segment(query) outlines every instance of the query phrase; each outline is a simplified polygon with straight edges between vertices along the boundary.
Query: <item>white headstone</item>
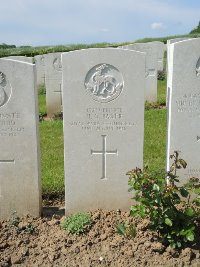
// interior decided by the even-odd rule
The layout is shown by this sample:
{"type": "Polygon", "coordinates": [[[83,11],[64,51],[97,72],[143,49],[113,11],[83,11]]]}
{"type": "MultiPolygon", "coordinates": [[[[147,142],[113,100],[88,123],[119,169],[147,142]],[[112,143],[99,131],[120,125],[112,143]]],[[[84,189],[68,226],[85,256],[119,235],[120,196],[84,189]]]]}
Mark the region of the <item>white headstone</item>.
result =
{"type": "Polygon", "coordinates": [[[24,62],[29,63],[33,63],[33,58],[32,57],[20,56],[9,56],[5,58],[7,59],[11,59],[24,62]]]}
{"type": "Polygon", "coordinates": [[[9,218],[13,212],[16,212],[18,216],[29,214],[36,216],[40,215],[41,196],[40,183],[39,153],[38,134],[38,116],[37,95],[35,85],[35,67],[33,64],[3,59],[0,59],[0,145],[1,149],[0,158],[0,219],[9,218]]]}
{"type": "Polygon", "coordinates": [[[108,209],[128,209],[131,203],[126,172],[137,166],[142,168],[143,162],[144,107],[144,87],[145,65],[145,56],[143,53],[121,49],[106,48],[104,49],[95,49],[81,50],[62,54],[63,78],[63,107],[64,123],[65,167],[66,213],[71,213],[81,211],[95,210],[99,208],[108,209]]]}
{"type": "Polygon", "coordinates": [[[140,51],[141,52],[145,52],[146,54],[146,65],[145,84],[145,100],[149,102],[156,102],[157,100],[157,53],[157,49],[156,45],[152,45],[151,43],[133,43],[135,44],[127,45],[123,46],[122,48],[130,50],[140,51]]]}
{"type": "Polygon", "coordinates": [[[164,69],[164,58],[165,44],[163,42],[155,41],[147,44],[155,45],[157,50],[157,70],[159,71],[163,71],[164,69]]]}
{"type": "MultiPolygon", "coordinates": [[[[179,38],[171,39],[167,40],[167,68],[166,66],[167,73],[167,77],[168,75],[168,74],[172,68],[173,51],[171,48],[171,44],[176,43],[181,41],[190,40],[190,38],[182,37],[183,38],[179,38]]],[[[168,86],[167,85],[167,90],[166,105],[168,105],[168,103],[167,103],[169,98],[168,94],[169,94],[168,90],[168,86]]],[[[169,79],[168,77],[168,81],[169,83],[169,79]]]]}
{"type": "Polygon", "coordinates": [[[192,38],[184,37],[179,37],[181,38],[176,38],[167,40],[167,45],[171,45],[170,44],[182,41],[187,40],[192,38]]]}
{"type": "Polygon", "coordinates": [[[180,157],[186,160],[188,166],[185,170],[181,170],[177,173],[181,175],[182,182],[186,181],[189,177],[195,176],[200,178],[200,125],[199,121],[200,117],[200,38],[198,39],[193,39],[172,43],[169,48],[171,57],[168,75],[168,134],[167,157],[167,170],[169,170],[171,163],[169,157],[175,150],[180,152],[180,157]]]}
{"type": "Polygon", "coordinates": [[[168,68],[170,68],[170,57],[171,59],[170,52],[171,52],[170,45],[174,43],[186,40],[187,40],[191,39],[186,37],[182,37],[180,38],[176,38],[167,40],[167,71],[168,73],[168,68]]]}
{"type": "Polygon", "coordinates": [[[36,66],[37,80],[37,86],[44,84],[45,84],[45,74],[44,59],[44,55],[38,55],[34,57],[36,66]]]}
{"type": "Polygon", "coordinates": [[[61,89],[62,77],[61,53],[52,53],[44,55],[45,69],[45,75],[46,95],[46,101],[47,115],[51,118],[54,114],[59,113],[62,111],[62,93],[61,89]]]}

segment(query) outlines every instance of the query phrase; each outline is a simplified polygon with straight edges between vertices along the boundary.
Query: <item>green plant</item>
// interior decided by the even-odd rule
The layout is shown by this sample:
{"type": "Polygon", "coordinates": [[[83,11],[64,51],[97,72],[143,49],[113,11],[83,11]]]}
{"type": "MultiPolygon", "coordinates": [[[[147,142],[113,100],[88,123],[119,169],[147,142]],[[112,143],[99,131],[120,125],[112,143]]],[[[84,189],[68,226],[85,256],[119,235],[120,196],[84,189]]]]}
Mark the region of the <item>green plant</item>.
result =
{"type": "Polygon", "coordinates": [[[22,230],[27,233],[29,234],[33,234],[36,230],[36,229],[33,225],[29,223],[29,224],[24,227],[26,228],[23,228],[19,229],[22,230]]]}
{"type": "Polygon", "coordinates": [[[17,213],[15,210],[11,215],[9,222],[9,225],[12,226],[18,227],[20,220],[18,216],[17,217],[17,213]]]}
{"type": "Polygon", "coordinates": [[[73,234],[80,234],[88,230],[92,223],[92,220],[90,214],[86,213],[77,213],[65,218],[66,219],[62,222],[61,226],[62,228],[73,234]]]}
{"type": "Polygon", "coordinates": [[[39,120],[40,122],[45,120],[44,119],[44,118],[47,114],[44,112],[39,112],[39,120]]]}
{"type": "Polygon", "coordinates": [[[200,203],[198,196],[191,201],[191,196],[194,192],[194,188],[196,189],[200,187],[199,179],[195,178],[190,179],[188,183],[178,187],[180,181],[177,175],[177,169],[186,168],[187,164],[183,159],[179,158],[179,154],[176,150],[170,157],[173,161],[170,170],[167,174],[167,180],[165,173],[150,173],[146,166],[143,171],[138,168],[128,172],[130,191],[134,189],[135,193],[133,198],[137,204],[131,207],[131,212],[132,216],[138,216],[142,218],[149,218],[149,228],[154,231],[157,231],[163,243],[169,244],[174,248],[180,248],[186,243],[195,239],[195,232],[197,223],[200,216],[198,209],[194,204],[199,205],[200,203]]]}
{"type": "Polygon", "coordinates": [[[130,224],[126,223],[122,222],[124,223],[118,223],[116,227],[117,231],[117,233],[126,237],[129,237],[134,238],[136,235],[136,229],[135,224],[130,224]]]}
{"type": "Polygon", "coordinates": [[[56,112],[58,113],[54,114],[53,119],[56,120],[63,120],[63,112],[56,112]]]}
{"type": "Polygon", "coordinates": [[[40,84],[38,88],[38,95],[46,95],[46,88],[44,84],[40,84]]]}
{"type": "Polygon", "coordinates": [[[162,71],[159,70],[157,73],[157,79],[160,80],[165,80],[165,71],[164,70],[162,71]]]}

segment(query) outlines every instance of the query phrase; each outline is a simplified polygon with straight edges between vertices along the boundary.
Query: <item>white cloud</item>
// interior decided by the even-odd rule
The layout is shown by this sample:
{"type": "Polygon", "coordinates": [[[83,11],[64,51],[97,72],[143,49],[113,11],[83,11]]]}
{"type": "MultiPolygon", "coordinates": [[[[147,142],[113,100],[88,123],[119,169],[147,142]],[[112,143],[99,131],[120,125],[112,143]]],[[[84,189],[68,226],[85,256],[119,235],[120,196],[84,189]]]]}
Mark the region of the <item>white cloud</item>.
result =
{"type": "Polygon", "coordinates": [[[159,22],[153,22],[151,25],[151,29],[155,30],[159,30],[164,29],[163,23],[159,22]]]}
{"type": "Polygon", "coordinates": [[[107,28],[103,28],[99,30],[102,32],[109,32],[111,31],[107,28]]]}

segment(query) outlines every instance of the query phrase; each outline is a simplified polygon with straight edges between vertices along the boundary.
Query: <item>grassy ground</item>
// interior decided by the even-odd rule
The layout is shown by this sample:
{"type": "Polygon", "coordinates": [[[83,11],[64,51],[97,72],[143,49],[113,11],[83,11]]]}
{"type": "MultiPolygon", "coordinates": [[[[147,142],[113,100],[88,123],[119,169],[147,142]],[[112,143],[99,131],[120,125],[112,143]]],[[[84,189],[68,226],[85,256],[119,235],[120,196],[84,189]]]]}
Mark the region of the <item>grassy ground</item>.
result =
{"type": "MultiPolygon", "coordinates": [[[[41,157],[42,188],[43,192],[59,192],[64,191],[64,152],[63,131],[63,127],[62,120],[57,120],[53,121],[41,121],[39,127],[40,125],[40,135],[41,157]]],[[[148,165],[150,170],[159,170],[165,168],[166,146],[166,109],[155,109],[152,108],[145,110],[145,127],[144,150],[144,164],[148,165]]],[[[41,114],[46,113],[45,92],[45,87],[40,87],[38,96],[39,102],[39,110],[41,114]]],[[[166,80],[162,81],[158,81],[158,102],[163,104],[165,101],[165,96],[166,80]]]]}
{"type": "Polygon", "coordinates": [[[63,130],[63,125],[61,120],[57,120],[55,121],[44,121],[40,122],[40,139],[41,161],[42,187],[43,192],[64,191],[64,153],[63,130]]]}
{"type": "Polygon", "coordinates": [[[145,125],[144,146],[144,164],[149,166],[149,169],[153,171],[160,170],[164,170],[165,169],[166,147],[166,126],[167,122],[166,115],[166,109],[151,109],[145,111],[145,125]]]}
{"type": "Polygon", "coordinates": [[[166,80],[158,80],[158,103],[162,105],[165,105],[166,103],[166,80]]]}

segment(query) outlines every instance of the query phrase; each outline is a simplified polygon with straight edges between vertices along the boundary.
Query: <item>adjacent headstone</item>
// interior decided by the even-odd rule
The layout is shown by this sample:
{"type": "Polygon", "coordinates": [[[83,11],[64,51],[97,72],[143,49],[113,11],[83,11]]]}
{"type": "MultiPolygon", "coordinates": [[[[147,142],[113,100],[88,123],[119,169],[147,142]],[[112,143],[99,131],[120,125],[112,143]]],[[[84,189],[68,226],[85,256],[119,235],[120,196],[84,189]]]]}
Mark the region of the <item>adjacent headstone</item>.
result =
{"type": "Polygon", "coordinates": [[[47,115],[52,118],[55,114],[62,112],[62,93],[61,89],[62,77],[61,53],[52,53],[44,55],[45,69],[45,75],[46,95],[46,101],[47,115]]]}
{"type": "Polygon", "coordinates": [[[181,38],[176,38],[167,40],[167,72],[170,70],[168,70],[170,67],[170,57],[171,59],[170,51],[171,53],[170,45],[174,43],[182,41],[191,39],[192,38],[184,37],[179,37],[181,38]]]}
{"type": "Polygon", "coordinates": [[[167,40],[167,45],[168,45],[178,42],[190,39],[192,38],[184,37],[179,37],[181,38],[176,38],[167,40]]]}
{"type": "Polygon", "coordinates": [[[34,57],[35,62],[36,66],[37,80],[37,86],[39,86],[45,84],[45,74],[44,59],[44,55],[38,55],[34,57]]]}
{"type": "Polygon", "coordinates": [[[29,63],[33,63],[33,57],[19,56],[9,56],[5,58],[7,59],[11,59],[24,62],[29,63]]]}
{"type": "MultiPolygon", "coordinates": [[[[167,40],[167,63],[166,65],[167,75],[170,71],[171,73],[172,67],[173,51],[171,48],[171,44],[186,40],[190,40],[192,38],[183,37],[182,38],[178,38],[172,39],[167,40]]],[[[168,101],[169,97],[168,94],[169,94],[168,90],[168,86],[167,85],[167,90],[166,105],[168,105],[168,101]]],[[[168,80],[169,82],[169,79],[168,80]]]]}
{"type": "Polygon", "coordinates": [[[147,44],[155,45],[157,50],[157,70],[159,71],[163,71],[164,69],[164,58],[165,44],[163,42],[155,41],[147,44]]]}
{"type": "Polygon", "coordinates": [[[35,85],[35,66],[32,64],[22,62],[3,59],[0,59],[0,145],[1,149],[0,158],[0,219],[9,218],[13,212],[16,212],[18,216],[29,214],[36,216],[40,215],[41,194],[40,185],[39,151],[38,134],[38,116],[37,95],[35,85]]]}
{"type": "Polygon", "coordinates": [[[125,49],[138,51],[147,53],[146,54],[146,63],[145,92],[145,100],[149,102],[156,102],[157,100],[157,64],[158,59],[157,52],[157,46],[150,43],[133,43],[135,44],[127,45],[126,45],[121,48],[125,49]]]}
{"type": "Polygon", "coordinates": [[[105,48],[103,49],[90,49],[71,52],[62,54],[63,78],[63,100],[65,159],[65,181],[66,203],[66,213],[93,210],[100,208],[105,209],[128,209],[132,201],[130,199],[131,195],[128,192],[128,188],[126,172],[137,166],[141,168],[143,164],[144,108],[144,88],[145,66],[145,56],[143,53],[121,49],[105,48]]]}
{"type": "Polygon", "coordinates": [[[180,174],[182,183],[184,182],[190,177],[194,176],[200,178],[200,125],[199,121],[200,117],[200,38],[196,39],[193,39],[172,43],[169,48],[171,57],[168,75],[168,133],[167,158],[167,170],[170,170],[171,160],[170,162],[169,157],[175,150],[180,152],[180,157],[186,160],[188,167],[182,170],[178,170],[178,174],[180,174]]]}

